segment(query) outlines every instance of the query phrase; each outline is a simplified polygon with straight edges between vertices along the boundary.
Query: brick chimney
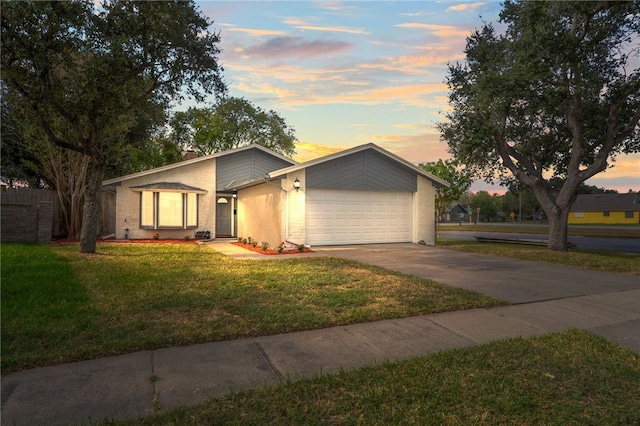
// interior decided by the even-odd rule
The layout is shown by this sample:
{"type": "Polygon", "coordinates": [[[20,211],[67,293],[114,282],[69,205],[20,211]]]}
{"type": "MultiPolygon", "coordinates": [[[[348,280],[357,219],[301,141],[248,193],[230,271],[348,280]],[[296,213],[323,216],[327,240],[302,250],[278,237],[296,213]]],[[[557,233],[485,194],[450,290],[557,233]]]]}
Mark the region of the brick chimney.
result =
{"type": "Polygon", "coordinates": [[[184,158],[183,158],[186,162],[186,160],[190,160],[198,157],[198,155],[195,151],[189,150],[184,154],[184,158]]]}

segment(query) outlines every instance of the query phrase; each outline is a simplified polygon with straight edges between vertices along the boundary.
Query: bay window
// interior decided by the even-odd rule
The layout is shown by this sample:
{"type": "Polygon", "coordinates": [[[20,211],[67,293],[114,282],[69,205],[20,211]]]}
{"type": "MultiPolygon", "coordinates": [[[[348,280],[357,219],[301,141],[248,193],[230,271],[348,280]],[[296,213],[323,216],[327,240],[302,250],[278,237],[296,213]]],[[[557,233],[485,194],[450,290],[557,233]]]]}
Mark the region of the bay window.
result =
{"type": "Polygon", "coordinates": [[[198,227],[198,194],[186,192],[146,191],[141,191],[141,208],[140,227],[146,229],[186,229],[198,227]]]}

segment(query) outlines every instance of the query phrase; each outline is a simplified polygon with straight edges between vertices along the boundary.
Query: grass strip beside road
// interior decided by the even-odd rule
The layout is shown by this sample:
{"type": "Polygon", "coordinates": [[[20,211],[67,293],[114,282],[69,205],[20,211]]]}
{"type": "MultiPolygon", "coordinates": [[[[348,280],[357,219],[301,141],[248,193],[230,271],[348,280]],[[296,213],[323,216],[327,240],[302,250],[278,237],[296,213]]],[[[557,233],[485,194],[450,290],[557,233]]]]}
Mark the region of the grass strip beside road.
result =
{"type": "Polygon", "coordinates": [[[455,350],[399,362],[389,362],[351,372],[321,376],[311,379],[291,380],[285,383],[237,393],[195,407],[174,409],[162,414],[129,421],[107,423],[116,425],[247,424],[273,425],[296,424],[389,425],[396,424],[490,425],[579,424],[640,424],[640,356],[586,331],[569,330],[537,337],[509,339],[474,347],[455,350]]]}
{"type": "Polygon", "coordinates": [[[3,372],[159,348],[290,332],[454,310],[496,306],[507,303],[480,294],[380,268],[342,259],[318,257],[264,261],[234,260],[201,245],[171,244],[144,245],[126,244],[98,244],[97,254],[79,254],[77,245],[49,246],[17,244],[1,244],[2,292],[2,366],[3,372]]]}
{"type": "Polygon", "coordinates": [[[479,254],[508,257],[520,259],[557,264],[595,270],[636,275],[640,275],[640,254],[634,253],[628,253],[580,250],[570,250],[566,252],[551,251],[544,247],[511,244],[491,243],[480,243],[473,241],[438,239],[437,245],[444,248],[469,252],[479,254]]]}
{"type": "MultiPolygon", "coordinates": [[[[496,232],[503,233],[548,235],[548,225],[544,224],[536,225],[512,223],[499,223],[491,225],[485,225],[481,224],[477,225],[469,224],[465,224],[461,226],[457,224],[447,223],[438,225],[438,231],[490,232],[491,233],[496,232]]],[[[611,225],[607,226],[569,225],[568,230],[568,236],[575,236],[611,238],[640,238],[640,226],[636,225],[611,225]]]]}

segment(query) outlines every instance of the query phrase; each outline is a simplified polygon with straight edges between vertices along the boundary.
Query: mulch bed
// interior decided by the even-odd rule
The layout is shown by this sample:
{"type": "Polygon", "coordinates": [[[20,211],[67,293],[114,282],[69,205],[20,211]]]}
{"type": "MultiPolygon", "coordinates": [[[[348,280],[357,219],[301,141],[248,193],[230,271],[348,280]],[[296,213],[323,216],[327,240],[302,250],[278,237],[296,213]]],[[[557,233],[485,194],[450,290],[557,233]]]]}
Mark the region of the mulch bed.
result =
{"type": "MultiPolygon", "coordinates": [[[[140,244],[194,244],[200,240],[191,239],[187,240],[183,239],[105,239],[98,239],[96,243],[117,243],[140,244]]],[[[57,239],[53,242],[60,243],[77,243],[80,241],[77,239],[57,239]]]]}
{"type": "Polygon", "coordinates": [[[312,253],[313,251],[305,247],[302,253],[297,248],[289,249],[285,249],[281,252],[276,251],[278,249],[268,248],[265,252],[259,244],[255,248],[250,244],[244,244],[240,242],[234,242],[232,244],[243,248],[250,251],[265,255],[282,255],[293,254],[308,253],[312,253]]]}

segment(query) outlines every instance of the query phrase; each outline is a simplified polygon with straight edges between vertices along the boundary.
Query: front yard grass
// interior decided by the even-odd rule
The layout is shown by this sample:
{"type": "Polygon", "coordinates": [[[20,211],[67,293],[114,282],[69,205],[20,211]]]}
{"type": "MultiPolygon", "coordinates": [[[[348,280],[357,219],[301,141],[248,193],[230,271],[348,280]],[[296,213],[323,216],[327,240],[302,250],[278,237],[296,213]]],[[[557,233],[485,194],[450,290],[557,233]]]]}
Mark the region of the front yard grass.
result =
{"type": "Polygon", "coordinates": [[[291,380],[282,384],[239,392],[195,407],[174,409],[162,414],[128,421],[108,423],[117,425],[242,424],[271,425],[330,424],[353,425],[581,425],[640,425],[640,356],[586,331],[568,330],[539,337],[509,339],[474,347],[439,353],[400,362],[389,362],[355,371],[300,380],[291,380]]]}
{"type": "Polygon", "coordinates": [[[193,244],[159,245],[99,244],[96,255],[79,254],[77,245],[55,246],[4,243],[1,247],[2,347],[2,372],[166,347],[283,333],[430,313],[501,305],[506,302],[466,290],[447,286],[428,280],[342,259],[318,257],[264,261],[233,260],[203,246],[193,244]]]}
{"type": "Polygon", "coordinates": [[[481,243],[474,241],[438,239],[437,245],[444,248],[494,256],[501,256],[534,261],[551,263],[588,269],[636,275],[640,275],[640,254],[615,252],[581,250],[571,249],[566,252],[551,251],[544,247],[513,244],[489,243],[481,243]]]}

